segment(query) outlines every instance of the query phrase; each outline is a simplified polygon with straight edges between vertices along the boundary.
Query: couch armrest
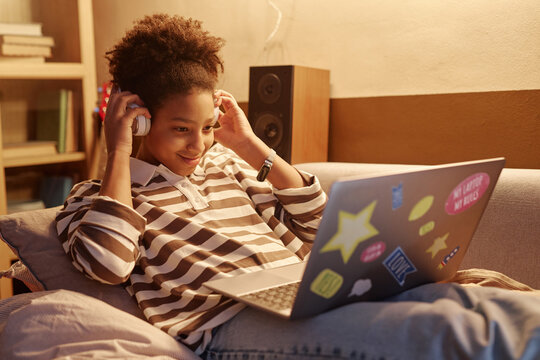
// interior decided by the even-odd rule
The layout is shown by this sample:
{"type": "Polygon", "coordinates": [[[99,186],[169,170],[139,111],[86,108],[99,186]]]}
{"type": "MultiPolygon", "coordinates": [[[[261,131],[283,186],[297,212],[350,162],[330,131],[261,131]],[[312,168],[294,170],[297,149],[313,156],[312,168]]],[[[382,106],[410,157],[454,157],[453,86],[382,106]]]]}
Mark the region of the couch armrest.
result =
{"type": "Polygon", "coordinates": [[[475,267],[499,271],[536,289],[540,289],[540,267],[538,263],[540,256],[540,169],[515,169],[505,168],[503,170],[462,264],[462,268],[470,268],[475,267]]]}
{"type": "MultiPolygon", "coordinates": [[[[540,169],[515,169],[505,168],[502,172],[494,191],[461,266],[462,269],[473,268],[482,268],[501,272],[517,280],[540,290],[540,268],[537,264],[540,258],[540,169]]],[[[371,175],[388,172],[401,171],[410,168],[421,168],[426,166],[417,165],[371,164],[331,162],[327,163],[306,163],[294,165],[298,168],[318,176],[325,192],[334,180],[340,177],[358,175],[371,175]]]]}

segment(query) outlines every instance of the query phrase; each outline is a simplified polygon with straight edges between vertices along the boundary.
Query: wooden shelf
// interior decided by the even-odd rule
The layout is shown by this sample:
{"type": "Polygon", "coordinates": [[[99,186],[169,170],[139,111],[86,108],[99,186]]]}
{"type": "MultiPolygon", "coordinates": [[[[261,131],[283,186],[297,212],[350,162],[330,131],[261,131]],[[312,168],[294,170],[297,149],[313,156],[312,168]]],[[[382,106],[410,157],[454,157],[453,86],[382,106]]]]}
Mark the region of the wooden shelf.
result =
{"type": "Polygon", "coordinates": [[[97,104],[97,91],[92,0],[67,0],[29,1],[8,0],[0,2],[0,11],[7,9],[16,9],[15,13],[19,15],[15,22],[39,22],[43,24],[43,33],[56,39],[51,58],[42,63],[8,62],[0,62],[0,215],[7,213],[7,200],[13,195],[6,186],[6,170],[13,167],[15,172],[30,172],[43,170],[66,173],[72,175],[77,179],[93,178],[97,172],[96,149],[96,133],[97,125],[94,110],[97,104]],[[35,156],[3,157],[3,143],[16,143],[34,140],[36,132],[36,97],[39,92],[65,89],[72,90],[74,102],[72,113],[78,138],[77,152],[54,154],[39,154],[35,156]]]}
{"type": "Polygon", "coordinates": [[[40,165],[47,164],[62,163],[82,161],[85,160],[86,157],[84,152],[73,152],[69,153],[64,153],[52,155],[38,156],[27,157],[11,158],[3,158],[3,164],[5,168],[40,165]]]}
{"type": "Polygon", "coordinates": [[[21,63],[14,62],[10,63],[5,62],[5,63],[0,64],[0,78],[5,79],[15,79],[19,80],[32,79],[40,80],[38,79],[81,79],[86,75],[87,71],[83,64],[79,63],[45,63],[41,64],[21,63]]]}
{"type": "MultiPolygon", "coordinates": [[[[18,18],[9,19],[14,22],[39,22],[43,24],[43,34],[55,38],[55,47],[48,63],[0,62],[0,215],[7,213],[7,198],[25,200],[39,188],[39,177],[66,174],[80,180],[95,177],[97,172],[96,149],[96,135],[97,125],[94,110],[97,104],[97,91],[92,0],[56,0],[38,1],[2,0],[0,4],[0,12],[15,8],[18,18]],[[78,152],[38,154],[30,156],[8,157],[3,156],[4,143],[17,143],[35,140],[37,94],[47,91],[67,89],[72,91],[74,101],[71,115],[77,123],[78,146],[74,147],[78,152]],[[12,174],[37,174],[33,177],[27,177],[17,183],[10,183],[8,189],[6,169],[12,174]]],[[[6,270],[15,256],[0,240],[0,270],[6,270]]],[[[12,282],[8,279],[0,279],[0,298],[10,297],[12,293],[12,282]]]]}

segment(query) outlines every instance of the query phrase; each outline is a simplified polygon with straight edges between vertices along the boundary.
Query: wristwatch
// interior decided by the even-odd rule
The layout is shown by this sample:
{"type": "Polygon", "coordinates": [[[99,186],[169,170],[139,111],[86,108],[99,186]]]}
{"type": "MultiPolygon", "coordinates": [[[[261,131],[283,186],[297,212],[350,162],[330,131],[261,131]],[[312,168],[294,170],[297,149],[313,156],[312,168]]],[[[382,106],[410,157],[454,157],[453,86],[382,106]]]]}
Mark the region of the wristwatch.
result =
{"type": "Polygon", "coordinates": [[[274,158],[276,154],[275,150],[272,149],[271,152],[265,160],[261,168],[258,173],[257,178],[257,180],[261,182],[265,180],[272,167],[274,159],[274,158]]]}

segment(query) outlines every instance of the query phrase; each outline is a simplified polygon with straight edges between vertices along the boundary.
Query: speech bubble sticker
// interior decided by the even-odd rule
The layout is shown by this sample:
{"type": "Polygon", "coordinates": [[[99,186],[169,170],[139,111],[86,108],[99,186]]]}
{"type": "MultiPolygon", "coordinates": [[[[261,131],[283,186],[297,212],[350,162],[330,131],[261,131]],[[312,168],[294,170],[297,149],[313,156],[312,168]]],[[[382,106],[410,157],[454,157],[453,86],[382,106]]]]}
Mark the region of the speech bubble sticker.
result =
{"type": "Polygon", "coordinates": [[[372,283],[370,279],[360,279],[355,282],[355,283],[348,297],[356,296],[360,296],[364,294],[369,291],[372,287],[372,283]]]}
{"type": "Polygon", "coordinates": [[[394,187],[392,187],[392,210],[396,210],[402,206],[403,202],[403,185],[401,182],[398,186],[394,187]]]}
{"type": "Polygon", "coordinates": [[[368,263],[375,260],[381,256],[384,252],[386,249],[386,245],[383,241],[379,241],[369,246],[361,252],[361,261],[365,263],[368,263]]]}
{"type": "Polygon", "coordinates": [[[341,287],[343,283],[343,277],[339,274],[328,268],[320,272],[310,285],[310,290],[316,294],[327,299],[333,297],[341,287]]]}
{"type": "Polygon", "coordinates": [[[456,186],[449,195],[445,204],[445,211],[450,215],[456,215],[466,210],[472,206],[478,201],[480,200],[490,184],[490,176],[486,173],[477,173],[468,177],[456,186]]]}
{"type": "Polygon", "coordinates": [[[423,236],[432,231],[435,227],[435,222],[433,221],[429,221],[429,222],[421,226],[419,230],[419,235],[422,236],[423,236]]]}
{"type": "Polygon", "coordinates": [[[459,250],[461,246],[457,246],[452,252],[445,256],[437,268],[440,270],[448,264],[448,263],[455,255],[459,250]]]}
{"type": "Polygon", "coordinates": [[[416,268],[406,255],[399,245],[383,262],[383,264],[390,273],[399,284],[403,286],[406,276],[416,271],[416,268]]]}
{"type": "Polygon", "coordinates": [[[430,195],[424,197],[414,206],[409,215],[409,221],[414,221],[419,219],[425,215],[428,212],[432,205],[434,200],[434,196],[430,195]]]}

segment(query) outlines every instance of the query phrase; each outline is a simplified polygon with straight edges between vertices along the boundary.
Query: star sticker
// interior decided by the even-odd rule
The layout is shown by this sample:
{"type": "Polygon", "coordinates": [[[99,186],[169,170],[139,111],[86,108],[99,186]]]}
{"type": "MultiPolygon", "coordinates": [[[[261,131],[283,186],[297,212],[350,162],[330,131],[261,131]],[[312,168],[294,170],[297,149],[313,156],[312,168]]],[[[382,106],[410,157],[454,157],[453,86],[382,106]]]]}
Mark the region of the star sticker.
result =
{"type": "Polygon", "coordinates": [[[433,243],[431,247],[426,250],[426,254],[427,253],[431,252],[432,258],[433,259],[438,252],[443,249],[447,248],[447,246],[445,242],[449,234],[450,233],[446,233],[444,236],[436,238],[433,243]]]}
{"type": "Polygon", "coordinates": [[[338,231],[320,251],[322,253],[336,250],[340,250],[344,263],[347,263],[357,246],[362,242],[380,233],[378,231],[370,222],[377,201],[373,201],[373,202],[355,215],[344,211],[339,211],[338,218],[338,231]]]}

